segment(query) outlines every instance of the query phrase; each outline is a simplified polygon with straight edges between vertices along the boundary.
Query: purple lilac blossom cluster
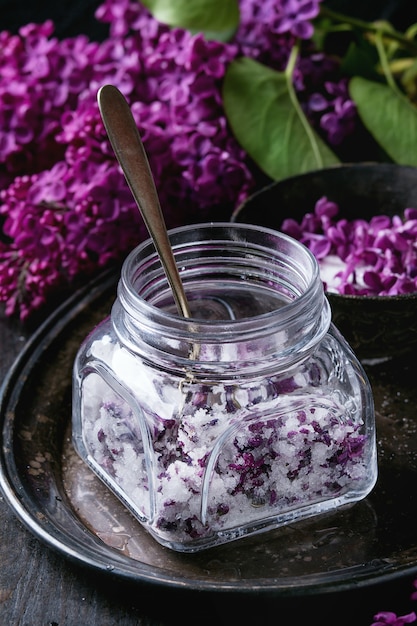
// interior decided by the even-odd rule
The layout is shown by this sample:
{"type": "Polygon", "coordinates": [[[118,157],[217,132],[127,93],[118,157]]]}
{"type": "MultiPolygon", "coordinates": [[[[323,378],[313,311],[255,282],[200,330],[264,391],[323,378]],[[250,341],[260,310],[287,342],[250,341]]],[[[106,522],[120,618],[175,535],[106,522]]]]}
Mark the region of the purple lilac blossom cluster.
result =
{"type": "MultiPolygon", "coordinates": [[[[129,100],[146,148],[169,227],[212,218],[214,209],[226,215],[256,187],[258,172],[229,130],[222,106],[221,85],[228,63],[242,53],[282,71],[296,37],[306,40],[313,34],[311,20],[318,15],[320,0],[241,0],[241,24],[231,43],[214,42],[177,28],[173,29],[156,21],[138,1],[122,0],[116,3],[106,0],[97,10],[97,19],[109,24],[109,37],[100,44],[83,35],[57,40],[52,22],[22,27],[17,35],[0,31],[0,225],[0,301],[6,302],[6,313],[26,319],[60,289],[66,289],[114,261],[120,261],[147,233],[107,140],[96,102],[97,90],[105,83],[115,84],[129,100]]],[[[322,55],[306,53],[300,61],[293,80],[306,112],[331,142],[340,142],[351,130],[352,103],[334,71],[336,66],[322,55]]]]}
{"type": "Polygon", "coordinates": [[[299,223],[291,217],[283,221],[282,230],[303,243],[311,250],[319,262],[322,273],[322,277],[326,275],[325,283],[328,290],[349,295],[365,295],[380,296],[413,293],[417,291],[417,208],[405,208],[403,217],[398,216],[376,215],[369,220],[338,218],[339,206],[323,196],[316,202],[313,213],[306,213],[299,223]],[[327,265],[336,267],[335,275],[327,277],[327,265]],[[336,258],[336,263],[329,261],[336,258]]]}

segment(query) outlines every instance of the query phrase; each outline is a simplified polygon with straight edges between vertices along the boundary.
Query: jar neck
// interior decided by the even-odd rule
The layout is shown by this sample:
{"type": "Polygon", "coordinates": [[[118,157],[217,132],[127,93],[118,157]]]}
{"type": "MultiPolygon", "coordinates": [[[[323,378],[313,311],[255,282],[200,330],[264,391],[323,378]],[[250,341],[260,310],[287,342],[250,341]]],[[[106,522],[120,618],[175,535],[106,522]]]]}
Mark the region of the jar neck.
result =
{"type": "Polygon", "coordinates": [[[149,360],[157,366],[179,371],[190,370],[196,375],[223,376],[237,372],[250,374],[271,369],[276,372],[307,358],[326,333],[330,324],[330,311],[315,258],[302,244],[281,233],[269,229],[242,224],[216,223],[196,225],[170,230],[170,239],[192,314],[191,318],[181,317],[177,314],[168,283],[152,242],[148,240],[132,251],[123,265],[118,287],[118,297],[112,309],[112,323],[121,342],[130,350],[149,360]]]}

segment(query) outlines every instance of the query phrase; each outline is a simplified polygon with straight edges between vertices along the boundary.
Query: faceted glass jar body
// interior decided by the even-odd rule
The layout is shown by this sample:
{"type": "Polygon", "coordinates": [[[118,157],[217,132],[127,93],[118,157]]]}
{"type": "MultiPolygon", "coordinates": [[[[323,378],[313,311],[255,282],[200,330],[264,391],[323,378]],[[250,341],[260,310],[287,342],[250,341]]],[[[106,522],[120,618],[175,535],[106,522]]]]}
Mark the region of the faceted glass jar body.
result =
{"type": "Polygon", "coordinates": [[[187,319],[177,315],[169,287],[152,243],[148,240],[134,250],[124,263],[111,316],[92,331],[80,348],[74,364],[73,395],[73,442],[78,453],[160,543],[177,551],[195,551],[332,510],[364,498],[374,486],[377,474],[374,409],[370,386],[361,365],[331,321],[329,306],[325,297],[316,260],[302,244],[276,231],[240,224],[205,224],[171,230],[170,237],[193,317],[187,319]]]}

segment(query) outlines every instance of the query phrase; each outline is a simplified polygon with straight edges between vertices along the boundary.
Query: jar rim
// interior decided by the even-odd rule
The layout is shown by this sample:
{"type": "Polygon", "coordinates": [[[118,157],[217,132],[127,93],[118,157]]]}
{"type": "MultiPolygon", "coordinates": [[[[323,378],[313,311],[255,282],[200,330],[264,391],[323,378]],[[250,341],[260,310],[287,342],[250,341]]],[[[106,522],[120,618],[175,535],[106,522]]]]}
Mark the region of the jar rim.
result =
{"type": "MultiPolygon", "coordinates": [[[[303,275],[306,282],[305,288],[299,296],[283,304],[279,309],[247,317],[237,319],[207,320],[196,318],[185,318],[175,313],[161,309],[140,295],[135,289],[133,277],[138,258],[149,259],[160,263],[158,254],[151,238],[146,239],[131,251],[124,262],[122,267],[118,290],[118,294],[123,300],[124,306],[128,306],[130,312],[134,317],[139,307],[144,315],[151,316],[154,320],[163,325],[168,323],[171,328],[186,329],[192,323],[195,331],[196,325],[200,332],[216,335],[222,327],[226,333],[232,328],[234,332],[251,328],[258,319],[267,327],[276,323],[278,316],[283,323],[298,314],[301,300],[308,300],[316,292],[318,287],[324,290],[321,282],[318,262],[309,249],[300,242],[286,234],[267,227],[240,223],[218,222],[203,222],[169,229],[168,234],[173,246],[174,256],[177,257],[179,248],[175,241],[177,235],[186,236],[192,233],[193,238],[188,240],[189,245],[205,241],[210,242],[215,240],[216,233],[234,233],[235,238],[228,238],[231,242],[235,241],[250,246],[255,243],[247,238],[237,239],[238,234],[249,233],[271,238],[276,241],[284,242],[293,248],[299,254],[310,271],[310,276],[303,275]],[[211,239],[195,238],[196,231],[213,235],[211,239]]],[[[161,275],[164,282],[168,283],[161,265],[161,275]]],[[[268,249],[272,260],[274,250],[268,249]]]]}

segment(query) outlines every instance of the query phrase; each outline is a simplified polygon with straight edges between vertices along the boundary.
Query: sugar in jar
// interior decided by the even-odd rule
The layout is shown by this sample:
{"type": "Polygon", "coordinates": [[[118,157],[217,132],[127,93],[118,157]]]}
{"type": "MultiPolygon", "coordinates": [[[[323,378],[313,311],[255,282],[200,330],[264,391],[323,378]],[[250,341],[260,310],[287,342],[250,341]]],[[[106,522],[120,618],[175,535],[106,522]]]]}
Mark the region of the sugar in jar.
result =
{"type": "Polygon", "coordinates": [[[365,498],[377,480],[374,404],[371,389],[363,367],[333,324],[315,258],[302,244],[279,232],[245,224],[209,223],[170,230],[170,238],[191,311],[190,319],[177,314],[170,288],[152,242],[148,240],[133,250],[124,262],[111,315],[94,328],[81,345],[74,364],[73,385],[73,441],[77,452],[158,542],[176,551],[192,552],[337,509],[365,498]]]}

